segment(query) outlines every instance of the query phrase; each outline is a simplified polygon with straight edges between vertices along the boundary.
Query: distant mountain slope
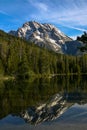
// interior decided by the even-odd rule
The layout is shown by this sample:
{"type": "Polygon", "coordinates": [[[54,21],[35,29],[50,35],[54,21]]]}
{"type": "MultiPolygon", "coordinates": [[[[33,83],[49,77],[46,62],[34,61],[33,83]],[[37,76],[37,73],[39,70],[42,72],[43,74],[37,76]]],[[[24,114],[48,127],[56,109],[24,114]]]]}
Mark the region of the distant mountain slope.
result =
{"type": "Polygon", "coordinates": [[[67,42],[65,44],[66,48],[64,49],[64,53],[70,55],[79,55],[83,54],[80,50],[79,48],[83,46],[83,43],[79,41],[75,40],[77,41],[73,41],[67,42]]]}
{"type": "Polygon", "coordinates": [[[59,53],[63,53],[68,54],[69,51],[69,54],[75,54],[73,53],[74,51],[76,55],[78,50],[76,50],[76,46],[77,48],[79,44],[80,47],[81,45],[82,44],[76,41],[74,41],[63,33],[53,25],[49,24],[41,24],[37,22],[29,21],[31,22],[25,22],[27,23],[23,24],[23,26],[16,31],[10,31],[9,33],[15,36],[20,37],[24,39],[29,40],[33,42],[41,47],[44,47],[50,50],[52,50],[59,53]],[[68,45],[69,46],[70,50],[69,48],[70,51],[66,50],[68,49],[68,45]],[[73,45],[71,46],[72,43],[73,45]],[[75,44],[75,49],[74,47],[75,44]],[[70,45],[71,47],[71,48],[70,49],[70,45]],[[72,49],[72,46],[74,46],[73,47],[72,49]]]}

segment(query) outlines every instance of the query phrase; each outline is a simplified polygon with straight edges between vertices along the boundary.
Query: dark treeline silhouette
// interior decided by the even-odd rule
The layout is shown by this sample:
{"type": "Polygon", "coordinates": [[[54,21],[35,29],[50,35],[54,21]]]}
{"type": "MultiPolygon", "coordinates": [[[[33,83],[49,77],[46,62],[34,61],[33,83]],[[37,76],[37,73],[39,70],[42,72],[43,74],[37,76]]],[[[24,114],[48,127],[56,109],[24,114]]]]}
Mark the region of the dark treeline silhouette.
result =
{"type": "Polygon", "coordinates": [[[85,33],[81,36],[78,36],[77,39],[78,41],[82,41],[85,46],[81,47],[80,50],[84,52],[85,51],[87,51],[87,32],[83,32],[85,33]]]}

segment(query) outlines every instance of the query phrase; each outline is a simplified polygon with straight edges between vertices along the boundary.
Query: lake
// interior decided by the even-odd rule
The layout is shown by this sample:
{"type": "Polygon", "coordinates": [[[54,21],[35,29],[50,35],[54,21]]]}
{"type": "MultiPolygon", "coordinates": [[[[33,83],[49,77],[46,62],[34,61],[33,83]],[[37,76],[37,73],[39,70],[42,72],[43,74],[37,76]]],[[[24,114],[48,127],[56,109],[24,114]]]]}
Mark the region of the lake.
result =
{"type": "Polygon", "coordinates": [[[57,77],[43,78],[31,78],[27,81],[17,81],[13,80],[7,81],[0,81],[0,130],[82,130],[86,130],[87,128],[87,124],[86,126],[87,120],[87,76],[55,76],[57,77]]]}

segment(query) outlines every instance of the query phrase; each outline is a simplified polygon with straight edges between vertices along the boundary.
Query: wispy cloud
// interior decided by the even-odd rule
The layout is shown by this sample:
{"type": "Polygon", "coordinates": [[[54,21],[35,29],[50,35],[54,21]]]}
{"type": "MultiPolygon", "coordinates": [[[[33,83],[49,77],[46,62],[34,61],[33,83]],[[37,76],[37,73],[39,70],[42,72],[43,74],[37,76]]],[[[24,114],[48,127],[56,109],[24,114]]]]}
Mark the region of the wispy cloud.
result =
{"type": "MultiPolygon", "coordinates": [[[[73,27],[74,26],[78,25],[79,26],[87,25],[87,0],[61,0],[57,1],[59,0],[50,1],[48,0],[44,0],[44,2],[42,3],[38,0],[32,0],[32,4],[32,6],[36,7],[38,9],[42,11],[38,11],[35,13],[31,14],[31,18],[33,18],[40,21],[45,21],[54,23],[59,24],[65,24],[73,27]]],[[[77,28],[77,29],[81,31],[80,28],[77,28]]],[[[28,0],[30,1],[31,1],[31,0],[28,0]]],[[[83,28],[82,30],[84,30],[83,28]]]]}
{"type": "Polygon", "coordinates": [[[5,15],[9,15],[8,16],[10,15],[6,12],[2,10],[0,10],[0,13],[5,15]]]}
{"type": "Polygon", "coordinates": [[[67,25],[60,25],[71,29],[77,30],[83,32],[85,32],[86,31],[87,33],[87,29],[75,27],[67,25]]]}
{"type": "Polygon", "coordinates": [[[47,12],[48,10],[48,5],[47,4],[43,2],[39,2],[38,0],[34,1],[36,0],[27,0],[30,4],[31,2],[32,7],[33,6],[38,10],[42,12],[43,10],[43,12],[47,12]]]}
{"type": "Polygon", "coordinates": [[[46,12],[47,10],[48,12],[48,6],[46,4],[42,3],[36,3],[35,7],[36,5],[37,7],[38,8],[46,12]]]}
{"type": "MultiPolygon", "coordinates": [[[[64,26],[59,29],[65,27],[64,33],[68,32],[70,32],[65,30],[69,30],[74,31],[82,33],[83,31],[87,31],[87,0],[12,0],[0,0],[0,12],[1,16],[0,20],[1,23],[6,25],[7,22],[7,27],[8,25],[8,24],[12,24],[16,23],[18,27],[19,26],[24,22],[31,20],[35,20],[42,23],[50,23],[58,26],[64,26]],[[18,21],[15,22],[16,18],[18,21]],[[7,15],[9,16],[10,14],[10,17],[7,17],[7,15]],[[3,17],[2,15],[3,13],[3,17]],[[6,22],[4,21],[8,21],[6,22]],[[4,2],[5,1],[7,2],[4,2]]],[[[71,31],[69,34],[72,33],[71,31]]],[[[14,28],[16,28],[15,26],[14,28]]]]}

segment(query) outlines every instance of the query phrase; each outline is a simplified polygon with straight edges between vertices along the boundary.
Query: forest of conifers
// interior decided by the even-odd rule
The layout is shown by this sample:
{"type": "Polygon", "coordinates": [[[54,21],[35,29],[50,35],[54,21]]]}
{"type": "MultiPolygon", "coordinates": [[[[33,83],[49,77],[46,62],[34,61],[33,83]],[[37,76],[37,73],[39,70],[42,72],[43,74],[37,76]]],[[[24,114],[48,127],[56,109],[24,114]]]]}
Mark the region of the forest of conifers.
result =
{"type": "Polygon", "coordinates": [[[30,42],[24,40],[10,35],[2,31],[0,31],[0,75],[6,75],[15,76],[21,78],[29,78],[29,76],[40,75],[58,74],[86,74],[87,72],[87,55],[85,54],[81,56],[70,56],[61,54],[57,54],[53,52],[46,50],[48,49],[43,48],[43,49],[30,42]]]}

